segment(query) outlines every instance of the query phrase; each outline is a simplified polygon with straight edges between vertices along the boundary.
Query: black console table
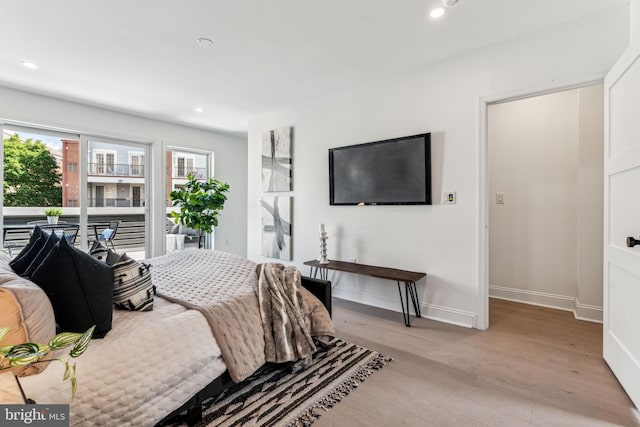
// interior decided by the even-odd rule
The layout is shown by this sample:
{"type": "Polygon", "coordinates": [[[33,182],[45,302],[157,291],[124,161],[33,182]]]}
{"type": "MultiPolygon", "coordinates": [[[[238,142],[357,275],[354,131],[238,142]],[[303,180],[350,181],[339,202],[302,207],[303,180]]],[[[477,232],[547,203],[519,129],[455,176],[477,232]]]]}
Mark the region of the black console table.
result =
{"type": "Polygon", "coordinates": [[[416,318],[421,316],[420,307],[415,282],[426,276],[426,273],[408,271],[398,269],[374,266],[348,262],[330,260],[328,264],[322,264],[317,260],[305,261],[304,264],[310,266],[312,277],[320,276],[320,279],[327,280],[328,270],[341,271],[396,281],[398,288],[405,326],[410,327],[409,297],[411,298],[416,318]],[[404,295],[404,302],[401,287],[403,281],[405,290],[404,295]],[[405,308],[405,300],[406,302],[406,311],[405,308]]]}

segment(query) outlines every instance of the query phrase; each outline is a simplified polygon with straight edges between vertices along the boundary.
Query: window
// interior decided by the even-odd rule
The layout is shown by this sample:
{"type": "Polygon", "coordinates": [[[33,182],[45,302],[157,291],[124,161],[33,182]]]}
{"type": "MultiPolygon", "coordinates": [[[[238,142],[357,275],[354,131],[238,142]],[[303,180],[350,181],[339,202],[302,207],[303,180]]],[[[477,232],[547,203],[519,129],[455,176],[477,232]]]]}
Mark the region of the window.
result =
{"type": "Polygon", "coordinates": [[[117,175],[115,159],[116,155],[115,151],[99,150],[94,150],[93,163],[90,168],[90,174],[105,175],[117,175]]]}
{"type": "Polygon", "coordinates": [[[148,217],[145,207],[146,188],[149,178],[144,168],[144,158],[149,149],[147,144],[116,140],[103,139],[47,130],[3,125],[4,161],[0,165],[5,183],[3,195],[4,206],[0,215],[0,224],[24,224],[31,221],[44,219],[44,207],[62,207],[64,221],[85,225],[75,243],[85,249],[93,242],[96,229],[113,220],[120,221],[121,226],[114,242],[117,249],[136,259],[146,259],[150,247],[148,217]]]}
{"type": "Polygon", "coordinates": [[[144,173],[144,157],[143,153],[137,152],[129,152],[130,175],[135,176],[142,176],[144,173]]]}
{"type": "Polygon", "coordinates": [[[87,232],[91,234],[104,230],[109,221],[121,221],[114,242],[116,249],[135,259],[144,259],[150,246],[148,213],[145,209],[148,174],[144,166],[147,149],[143,144],[92,137],[86,139],[86,158],[94,162],[94,167],[89,169],[86,179],[88,202],[88,223],[96,225],[87,232]]]}
{"type": "Polygon", "coordinates": [[[195,172],[194,165],[194,159],[192,158],[188,158],[186,159],[187,165],[187,175],[196,173],[195,172]]]}
{"type": "MultiPolygon", "coordinates": [[[[166,183],[165,192],[166,213],[168,217],[167,222],[172,225],[174,221],[170,216],[172,211],[176,211],[179,207],[173,207],[170,198],[170,192],[174,190],[180,190],[185,188],[185,184],[188,182],[188,175],[192,174],[199,180],[205,180],[211,176],[213,172],[213,153],[205,151],[198,151],[180,147],[173,147],[166,150],[165,154],[167,161],[167,167],[165,173],[165,181],[166,183]]],[[[204,247],[209,248],[214,248],[213,234],[207,234],[204,239],[204,247]]],[[[198,247],[198,238],[185,241],[186,246],[198,247]]]]}
{"type": "Polygon", "coordinates": [[[177,172],[176,176],[181,177],[187,176],[185,174],[185,158],[178,158],[177,161],[177,172]]]}
{"type": "Polygon", "coordinates": [[[184,178],[191,174],[201,178],[203,174],[195,165],[196,161],[195,157],[191,156],[185,156],[184,153],[175,153],[174,162],[175,167],[173,177],[184,178]]]}

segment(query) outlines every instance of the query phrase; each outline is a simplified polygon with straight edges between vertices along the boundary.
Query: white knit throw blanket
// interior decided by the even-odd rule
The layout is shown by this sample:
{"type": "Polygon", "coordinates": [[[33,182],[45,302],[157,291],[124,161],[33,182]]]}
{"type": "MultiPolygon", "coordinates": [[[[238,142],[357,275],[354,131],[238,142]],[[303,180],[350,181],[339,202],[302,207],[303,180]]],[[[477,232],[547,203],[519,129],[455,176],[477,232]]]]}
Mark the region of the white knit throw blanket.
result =
{"type": "Polygon", "coordinates": [[[207,319],[220,349],[231,378],[236,382],[240,382],[265,363],[264,348],[264,339],[255,287],[257,276],[255,272],[256,264],[242,257],[224,252],[194,249],[176,252],[148,260],[153,283],[156,287],[158,295],[169,300],[200,311],[207,319]]]}

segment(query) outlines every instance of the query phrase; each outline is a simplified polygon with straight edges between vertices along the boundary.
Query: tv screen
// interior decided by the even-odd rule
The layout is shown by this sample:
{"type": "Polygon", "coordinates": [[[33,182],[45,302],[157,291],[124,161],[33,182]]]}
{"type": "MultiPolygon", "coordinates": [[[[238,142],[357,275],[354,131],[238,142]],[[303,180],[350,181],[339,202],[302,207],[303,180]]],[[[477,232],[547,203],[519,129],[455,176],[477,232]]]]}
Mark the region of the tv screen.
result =
{"type": "Polygon", "coordinates": [[[431,205],[431,180],[430,133],[329,149],[330,205],[431,205]]]}

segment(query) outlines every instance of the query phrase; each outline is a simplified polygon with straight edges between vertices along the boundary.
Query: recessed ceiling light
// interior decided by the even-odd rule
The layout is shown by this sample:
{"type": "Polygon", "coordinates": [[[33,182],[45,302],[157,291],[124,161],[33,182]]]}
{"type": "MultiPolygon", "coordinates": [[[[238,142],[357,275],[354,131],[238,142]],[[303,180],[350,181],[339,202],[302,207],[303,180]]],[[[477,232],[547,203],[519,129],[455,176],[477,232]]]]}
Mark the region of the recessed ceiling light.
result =
{"type": "Polygon", "coordinates": [[[434,9],[430,12],[430,13],[431,18],[437,18],[442,17],[445,13],[445,8],[441,7],[439,7],[434,9]]]}
{"type": "Polygon", "coordinates": [[[211,39],[205,38],[199,38],[196,40],[196,44],[201,47],[209,47],[213,46],[213,42],[211,39]]]}
{"type": "Polygon", "coordinates": [[[198,107],[194,109],[195,112],[200,113],[204,112],[204,109],[200,107],[198,107]]]}
{"type": "Polygon", "coordinates": [[[36,69],[39,67],[34,63],[26,61],[22,61],[22,65],[26,68],[32,69],[36,69]]]}

